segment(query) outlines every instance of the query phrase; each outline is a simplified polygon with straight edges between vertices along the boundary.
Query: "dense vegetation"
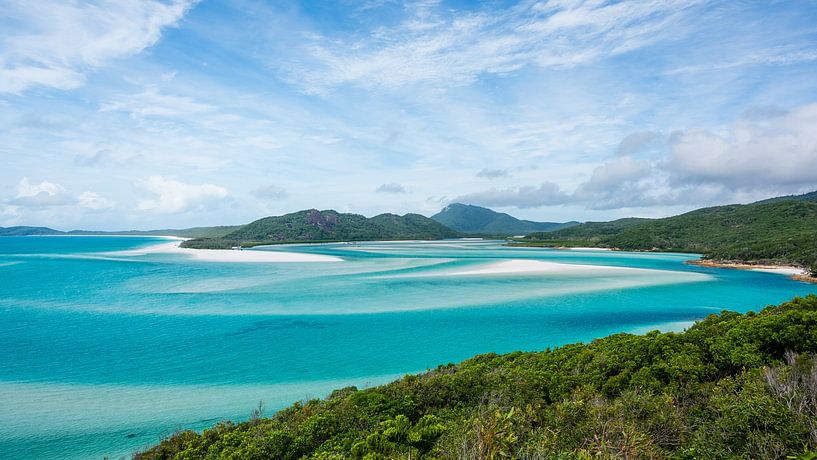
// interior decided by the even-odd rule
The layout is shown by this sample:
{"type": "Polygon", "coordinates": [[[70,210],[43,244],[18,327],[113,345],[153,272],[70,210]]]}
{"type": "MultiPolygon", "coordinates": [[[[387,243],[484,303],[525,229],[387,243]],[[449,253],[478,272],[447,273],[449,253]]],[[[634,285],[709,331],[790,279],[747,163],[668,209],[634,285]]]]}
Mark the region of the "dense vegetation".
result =
{"type": "Polygon", "coordinates": [[[729,311],[710,316],[682,333],[618,334],[586,344],[576,344],[545,351],[481,355],[459,364],[444,365],[423,375],[409,376],[387,385],[361,391],[351,387],[336,391],[326,399],[298,403],[266,419],[257,410],[247,423],[223,422],[202,433],[184,431],[135,456],[139,459],[408,459],[431,458],[489,459],[515,458],[538,459],[641,458],[708,459],[782,459],[791,454],[814,459],[803,451],[817,446],[817,296],[811,296],[743,315],[729,311]]]}
{"type": "Polygon", "coordinates": [[[578,222],[557,223],[553,222],[539,222],[517,219],[505,213],[500,213],[483,207],[454,203],[447,206],[430,218],[450,228],[463,233],[493,235],[523,235],[539,231],[551,231],[578,225],[578,222]]]}
{"type": "Polygon", "coordinates": [[[185,242],[183,246],[197,248],[227,248],[238,245],[247,246],[262,244],[289,242],[356,241],[376,240],[439,239],[459,236],[456,232],[428,218],[418,214],[407,214],[403,216],[384,214],[369,218],[356,214],[339,213],[333,210],[320,211],[313,209],[283,215],[263,218],[250,223],[218,239],[198,239],[185,242]]]}
{"type": "Polygon", "coordinates": [[[709,259],[743,261],[755,263],[781,263],[801,265],[817,272],[817,202],[805,200],[789,200],[768,201],[746,205],[734,205],[705,208],[677,216],[660,219],[641,220],[627,219],[605,223],[590,223],[549,233],[540,233],[529,235],[524,242],[545,245],[570,245],[568,243],[613,247],[626,250],[652,250],[702,253],[709,259]]]}
{"type": "Polygon", "coordinates": [[[792,200],[797,201],[808,201],[817,202],[817,191],[813,191],[811,192],[798,195],[789,195],[762,200],[755,203],[759,203],[758,204],[792,200]]]}
{"type": "Polygon", "coordinates": [[[607,222],[588,222],[565,229],[554,231],[548,233],[540,232],[528,235],[527,239],[538,240],[544,240],[557,237],[567,240],[595,239],[615,235],[625,230],[650,221],[652,219],[640,218],[625,218],[607,222]]]}

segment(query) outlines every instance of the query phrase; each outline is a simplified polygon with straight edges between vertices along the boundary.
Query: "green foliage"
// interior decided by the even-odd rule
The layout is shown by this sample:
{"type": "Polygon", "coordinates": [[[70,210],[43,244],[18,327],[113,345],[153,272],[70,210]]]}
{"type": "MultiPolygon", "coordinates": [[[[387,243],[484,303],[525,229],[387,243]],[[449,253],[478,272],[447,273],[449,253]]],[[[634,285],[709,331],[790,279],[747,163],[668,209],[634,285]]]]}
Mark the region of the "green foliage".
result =
{"type": "Polygon", "coordinates": [[[604,237],[617,234],[624,230],[650,221],[650,219],[640,218],[624,218],[608,222],[588,222],[572,227],[551,232],[530,234],[526,238],[530,240],[547,240],[554,239],[577,240],[599,240],[604,237]]]}
{"type": "Polygon", "coordinates": [[[430,218],[454,230],[471,234],[510,235],[523,235],[540,231],[551,231],[578,225],[578,222],[557,223],[553,222],[537,222],[517,219],[505,213],[499,213],[489,209],[478,206],[452,203],[430,218]]]}
{"type": "Polygon", "coordinates": [[[542,458],[573,459],[608,458],[807,458],[817,445],[817,298],[813,295],[745,315],[729,312],[708,316],[683,333],[617,334],[585,344],[575,344],[541,352],[479,355],[458,365],[450,364],[417,376],[407,376],[388,385],[359,391],[353,387],[337,390],[328,399],[296,404],[267,419],[255,418],[240,424],[222,423],[201,433],[182,432],[137,455],[137,459],[289,459],[542,458]]]}
{"type": "Polygon", "coordinates": [[[379,431],[370,435],[366,439],[355,444],[350,451],[355,458],[367,460],[385,459],[396,454],[406,454],[408,458],[418,458],[411,455],[415,453],[421,458],[429,452],[437,440],[445,432],[445,427],[439,423],[437,418],[432,415],[423,416],[415,425],[404,415],[399,415],[381,423],[379,431]]]}
{"type": "Polygon", "coordinates": [[[755,204],[722,206],[701,209],[677,216],[661,219],[625,219],[604,223],[589,223],[556,232],[532,234],[525,240],[543,245],[567,239],[577,242],[583,240],[585,244],[629,250],[650,250],[701,253],[710,259],[743,261],[757,263],[781,263],[802,265],[814,271],[817,266],[817,202],[806,200],[774,200],[755,204]]]}
{"type": "Polygon", "coordinates": [[[321,211],[311,209],[283,215],[263,218],[250,223],[220,238],[207,238],[190,240],[183,243],[184,247],[224,249],[239,245],[245,247],[262,244],[311,242],[423,239],[428,240],[448,238],[459,236],[456,232],[430,219],[418,214],[408,214],[401,216],[390,214],[382,214],[368,219],[361,215],[339,213],[333,210],[321,211]]]}
{"type": "Polygon", "coordinates": [[[798,195],[790,195],[772,198],[756,202],[756,204],[770,203],[784,201],[788,201],[792,200],[797,201],[806,201],[817,202],[817,191],[813,191],[811,192],[798,195]]]}

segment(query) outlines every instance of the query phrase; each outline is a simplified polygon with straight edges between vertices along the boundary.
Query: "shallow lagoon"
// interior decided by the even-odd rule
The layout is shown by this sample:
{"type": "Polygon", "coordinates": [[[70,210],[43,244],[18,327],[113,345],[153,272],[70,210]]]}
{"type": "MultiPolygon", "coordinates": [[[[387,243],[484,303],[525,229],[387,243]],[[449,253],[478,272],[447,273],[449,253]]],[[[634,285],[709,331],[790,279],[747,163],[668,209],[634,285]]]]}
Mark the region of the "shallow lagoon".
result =
{"type": "Polygon", "coordinates": [[[496,242],[468,241],[371,243],[288,246],[256,249],[329,255],[343,258],[343,262],[221,263],[192,260],[182,254],[132,251],[168,241],[149,237],[0,237],[0,442],[5,458],[96,458],[126,455],[178,429],[207,427],[222,418],[245,419],[260,400],[272,411],[300,399],[323,396],[333,389],[347,385],[370,386],[444,363],[459,361],[479,353],[532,350],[599,337],[620,331],[639,332],[654,329],[679,329],[708,314],[725,309],[745,311],[816,291],[817,287],[775,274],[699,267],[684,264],[692,255],[507,248],[496,242]]]}

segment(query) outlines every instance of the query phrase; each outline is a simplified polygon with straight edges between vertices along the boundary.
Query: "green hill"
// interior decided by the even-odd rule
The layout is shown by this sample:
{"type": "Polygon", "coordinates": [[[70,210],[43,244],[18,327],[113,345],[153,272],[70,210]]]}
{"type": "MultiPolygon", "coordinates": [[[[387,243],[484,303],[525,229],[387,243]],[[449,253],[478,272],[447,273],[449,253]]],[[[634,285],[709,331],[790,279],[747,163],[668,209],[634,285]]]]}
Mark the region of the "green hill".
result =
{"type": "Polygon", "coordinates": [[[502,235],[525,235],[533,232],[557,230],[579,224],[577,222],[558,223],[554,222],[538,222],[518,219],[505,213],[496,212],[490,209],[477,206],[458,203],[452,203],[430,218],[450,228],[464,233],[502,235]]]}
{"type": "Polygon", "coordinates": [[[591,245],[629,250],[650,250],[699,253],[710,259],[740,261],[752,263],[779,263],[800,265],[817,271],[817,202],[787,199],[767,201],[745,205],[733,205],[704,208],[680,215],[661,219],[628,219],[604,223],[588,223],[571,228],[548,233],[530,234],[521,244],[548,245],[591,245]]]}
{"type": "Polygon", "coordinates": [[[659,219],[626,229],[608,238],[608,244],[624,249],[649,249],[656,248],[660,250],[698,252],[718,258],[812,264],[817,262],[817,202],[782,201],[762,204],[722,206],[702,209],[666,219],[659,219]]]}
{"type": "Polygon", "coordinates": [[[651,219],[641,218],[625,218],[607,222],[588,222],[564,229],[560,229],[549,232],[540,232],[528,235],[528,239],[546,239],[554,237],[567,239],[574,238],[582,239],[589,238],[598,238],[600,237],[614,235],[626,229],[648,222],[651,219]]]}
{"type": "Polygon", "coordinates": [[[64,233],[62,232],[51,228],[45,227],[17,226],[11,227],[0,227],[0,236],[25,236],[48,235],[58,235],[64,233]]]}
{"type": "Polygon", "coordinates": [[[219,239],[197,239],[184,242],[184,247],[203,248],[226,248],[238,245],[247,246],[272,243],[295,242],[345,241],[424,239],[428,240],[458,237],[456,232],[428,218],[418,214],[407,214],[403,216],[384,214],[369,218],[356,214],[339,213],[333,210],[320,211],[312,209],[279,216],[266,217],[250,223],[219,239]]]}
{"type": "Polygon", "coordinates": [[[758,204],[774,202],[787,201],[791,200],[798,201],[806,201],[817,202],[817,191],[807,193],[798,195],[790,195],[779,197],[772,198],[756,202],[755,204],[758,204]]]}
{"type": "Polygon", "coordinates": [[[576,344],[545,351],[481,355],[456,365],[450,363],[421,375],[411,375],[387,385],[360,391],[353,387],[334,391],[327,399],[298,403],[266,419],[257,411],[244,423],[223,422],[201,433],[184,431],[135,456],[139,460],[178,459],[476,459],[574,459],[619,458],[692,459],[778,459],[789,458],[814,459],[803,449],[817,449],[817,301],[814,295],[745,315],[729,312],[709,316],[683,333],[618,334],[586,344],[576,344]]]}
{"type": "Polygon", "coordinates": [[[0,236],[23,236],[46,235],[109,235],[113,236],[120,235],[149,235],[176,236],[186,238],[220,238],[240,228],[240,226],[229,226],[197,227],[181,229],[139,230],[117,231],[103,231],[73,230],[66,232],[46,227],[39,227],[17,226],[15,227],[0,227],[0,236]]]}
{"type": "Polygon", "coordinates": [[[195,227],[183,229],[134,230],[120,231],[96,231],[74,230],[66,233],[68,234],[77,235],[145,235],[170,236],[175,236],[185,238],[220,238],[234,231],[238,230],[242,226],[215,226],[211,227],[195,227]]]}

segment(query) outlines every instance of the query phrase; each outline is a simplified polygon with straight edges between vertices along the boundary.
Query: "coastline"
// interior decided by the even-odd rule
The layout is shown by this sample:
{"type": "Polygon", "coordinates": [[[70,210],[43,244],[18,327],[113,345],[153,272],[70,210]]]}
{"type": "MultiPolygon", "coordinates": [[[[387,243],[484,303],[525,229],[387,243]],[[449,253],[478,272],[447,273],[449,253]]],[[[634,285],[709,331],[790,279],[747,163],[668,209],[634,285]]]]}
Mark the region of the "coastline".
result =
{"type": "Polygon", "coordinates": [[[780,264],[757,264],[740,261],[717,260],[700,259],[696,260],[692,260],[685,262],[688,264],[706,267],[748,270],[764,272],[785,275],[794,280],[817,284],[817,277],[810,276],[807,270],[799,266],[780,264]]]}

